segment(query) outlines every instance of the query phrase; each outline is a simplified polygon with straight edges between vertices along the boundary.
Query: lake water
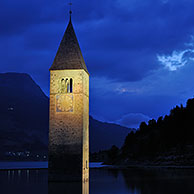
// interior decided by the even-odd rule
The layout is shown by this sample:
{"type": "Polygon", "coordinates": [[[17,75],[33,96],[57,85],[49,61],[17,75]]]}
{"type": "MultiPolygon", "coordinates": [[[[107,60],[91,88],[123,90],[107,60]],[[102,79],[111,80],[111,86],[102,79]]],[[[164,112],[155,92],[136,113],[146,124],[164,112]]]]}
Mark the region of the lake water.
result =
{"type": "MultiPolygon", "coordinates": [[[[90,169],[90,175],[89,190],[86,184],[84,194],[194,194],[194,170],[188,169],[134,169],[122,170],[110,169],[112,170],[104,169],[90,169]]],[[[82,192],[76,191],[76,187],[79,188],[78,183],[60,183],[52,185],[48,185],[48,170],[46,169],[38,170],[34,169],[30,170],[25,169],[19,170],[15,170],[0,170],[0,193],[3,194],[66,194],[77,194],[82,192]]]]}

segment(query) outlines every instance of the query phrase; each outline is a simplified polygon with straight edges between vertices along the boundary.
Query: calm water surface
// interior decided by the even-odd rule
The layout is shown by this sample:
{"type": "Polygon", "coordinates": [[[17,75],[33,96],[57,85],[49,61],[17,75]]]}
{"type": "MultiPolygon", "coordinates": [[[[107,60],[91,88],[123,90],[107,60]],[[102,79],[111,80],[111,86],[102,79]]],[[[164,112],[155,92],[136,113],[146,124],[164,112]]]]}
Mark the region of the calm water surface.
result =
{"type": "MultiPolygon", "coordinates": [[[[184,170],[178,169],[179,170],[171,169],[141,169],[117,170],[95,169],[90,169],[90,177],[89,190],[86,189],[85,194],[194,194],[194,170],[190,170],[188,169],[184,170]]],[[[81,193],[75,189],[79,187],[79,183],[69,183],[64,184],[60,183],[56,184],[48,185],[48,169],[40,170],[30,170],[25,169],[21,170],[0,170],[0,193],[3,194],[66,194],[76,194],[81,193]]]]}

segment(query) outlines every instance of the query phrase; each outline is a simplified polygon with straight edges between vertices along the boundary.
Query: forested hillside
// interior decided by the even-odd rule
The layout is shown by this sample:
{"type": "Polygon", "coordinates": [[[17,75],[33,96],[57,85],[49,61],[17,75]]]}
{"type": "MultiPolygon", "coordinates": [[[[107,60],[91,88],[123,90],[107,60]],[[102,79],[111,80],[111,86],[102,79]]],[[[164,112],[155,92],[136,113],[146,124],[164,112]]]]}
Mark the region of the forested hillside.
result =
{"type": "Polygon", "coordinates": [[[128,134],[121,149],[120,150],[113,147],[112,150],[109,150],[109,162],[112,161],[111,163],[126,164],[139,163],[143,164],[168,165],[194,165],[194,99],[189,99],[187,102],[186,107],[181,106],[177,106],[170,111],[170,114],[164,117],[159,117],[157,121],[153,119],[148,122],[148,125],[144,122],[141,123],[139,128],[136,132],[132,132],[128,134]]]}

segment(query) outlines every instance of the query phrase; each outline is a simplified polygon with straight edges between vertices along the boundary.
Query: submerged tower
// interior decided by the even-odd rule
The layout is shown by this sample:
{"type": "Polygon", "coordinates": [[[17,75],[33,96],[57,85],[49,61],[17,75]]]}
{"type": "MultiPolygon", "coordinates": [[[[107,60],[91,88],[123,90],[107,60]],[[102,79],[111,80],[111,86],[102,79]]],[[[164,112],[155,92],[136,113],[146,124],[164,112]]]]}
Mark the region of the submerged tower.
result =
{"type": "Polygon", "coordinates": [[[89,74],[78,43],[71,19],[71,11],[70,14],[70,20],[57,52],[53,63],[50,69],[50,107],[49,130],[49,180],[52,181],[87,181],[89,177],[89,74]]]}

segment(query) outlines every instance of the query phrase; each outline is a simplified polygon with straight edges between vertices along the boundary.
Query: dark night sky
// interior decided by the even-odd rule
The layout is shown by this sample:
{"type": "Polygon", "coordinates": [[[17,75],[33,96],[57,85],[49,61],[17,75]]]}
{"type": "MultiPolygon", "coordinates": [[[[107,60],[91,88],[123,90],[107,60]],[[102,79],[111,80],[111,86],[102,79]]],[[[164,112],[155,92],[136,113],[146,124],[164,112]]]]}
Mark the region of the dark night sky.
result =
{"type": "MultiPolygon", "coordinates": [[[[90,113],[93,117],[103,121],[115,122],[130,127],[137,127],[141,121],[146,121],[151,118],[156,118],[164,114],[168,114],[170,109],[176,105],[181,103],[185,104],[187,98],[193,97],[194,89],[194,0],[97,0],[73,0],[73,23],[88,68],[91,75],[90,80],[90,113]]],[[[68,1],[56,0],[38,0],[28,1],[20,0],[16,1],[12,0],[0,0],[0,56],[1,60],[0,67],[0,72],[25,72],[30,74],[33,78],[41,87],[48,96],[49,72],[48,70],[51,65],[69,19],[68,8],[68,1]]]]}

